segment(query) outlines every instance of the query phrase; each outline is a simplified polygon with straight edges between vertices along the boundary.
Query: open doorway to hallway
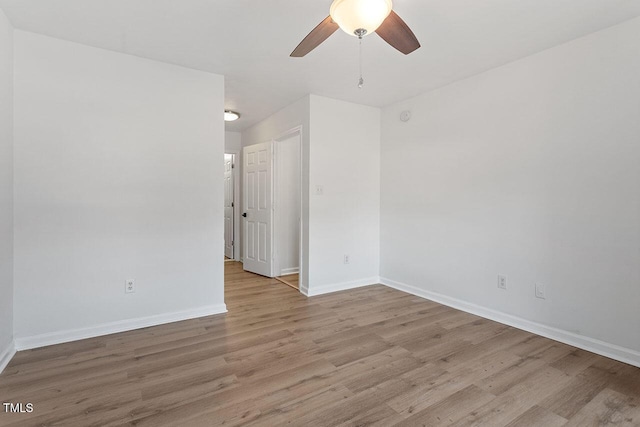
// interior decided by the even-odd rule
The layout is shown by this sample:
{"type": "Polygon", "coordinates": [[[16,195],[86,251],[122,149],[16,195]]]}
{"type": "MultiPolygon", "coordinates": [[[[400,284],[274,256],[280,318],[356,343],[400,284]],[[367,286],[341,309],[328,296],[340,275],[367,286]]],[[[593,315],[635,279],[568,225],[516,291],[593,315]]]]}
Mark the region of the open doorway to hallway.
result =
{"type": "Polygon", "coordinates": [[[274,199],[275,203],[274,210],[275,214],[274,223],[274,272],[278,280],[294,288],[299,290],[299,275],[301,259],[301,154],[300,133],[296,132],[274,141],[274,199]]]}
{"type": "Polygon", "coordinates": [[[243,203],[242,223],[243,237],[243,256],[244,270],[269,277],[274,277],[292,287],[299,289],[299,278],[303,248],[301,243],[302,213],[301,183],[302,179],[301,160],[301,128],[296,128],[270,141],[244,147],[242,155],[243,203]]]}
{"type": "Polygon", "coordinates": [[[224,258],[225,262],[239,260],[238,235],[238,199],[239,195],[238,189],[239,185],[238,172],[236,165],[238,153],[225,153],[224,156],[224,258]]]}

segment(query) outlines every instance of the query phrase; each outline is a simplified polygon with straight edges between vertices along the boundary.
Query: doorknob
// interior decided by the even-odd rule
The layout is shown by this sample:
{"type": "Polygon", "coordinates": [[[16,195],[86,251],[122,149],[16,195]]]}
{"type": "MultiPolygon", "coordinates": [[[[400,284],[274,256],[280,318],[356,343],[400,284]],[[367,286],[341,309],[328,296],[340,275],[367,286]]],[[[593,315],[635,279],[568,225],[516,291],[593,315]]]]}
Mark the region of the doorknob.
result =
{"type": "Polygon", "coordinates": [[[241,215],[246,218],[247,217],[247,213],[245,212],[241,215]]]}

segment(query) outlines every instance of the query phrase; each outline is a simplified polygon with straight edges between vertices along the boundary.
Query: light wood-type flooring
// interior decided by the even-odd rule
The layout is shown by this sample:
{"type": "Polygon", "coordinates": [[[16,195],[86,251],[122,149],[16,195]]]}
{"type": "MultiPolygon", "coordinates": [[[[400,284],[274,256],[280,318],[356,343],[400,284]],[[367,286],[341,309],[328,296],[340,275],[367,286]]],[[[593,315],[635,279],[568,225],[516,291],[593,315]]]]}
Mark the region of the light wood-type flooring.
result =
{"type": "Polygon", "coordinates": [[[226,263],[226,301],[229,313],[18,353],[0,378],[0,394],[2,402],[33,403],[33,414],[0,414],[0,426],[106,426],[125,425],[148,426],[439,426],[640,426],[640,369],[378,285],[310,298],[277,281],[243,272],[239,263],[226,263]]]}
{"type": "Polygon", "coordinates": [[[277,277],[276,279],[285,284],[295,289],[299,289],[299,274],[289,274],[289,275],[277,277]]]}

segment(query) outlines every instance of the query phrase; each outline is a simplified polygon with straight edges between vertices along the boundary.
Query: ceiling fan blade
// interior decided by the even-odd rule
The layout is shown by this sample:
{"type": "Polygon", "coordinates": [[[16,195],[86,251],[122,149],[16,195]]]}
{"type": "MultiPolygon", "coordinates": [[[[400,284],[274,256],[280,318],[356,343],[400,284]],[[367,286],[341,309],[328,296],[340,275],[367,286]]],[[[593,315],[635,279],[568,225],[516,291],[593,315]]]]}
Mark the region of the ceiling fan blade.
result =
{"type": "Polygon", "coordinates": [[[292,57],[303,57],[314,49],[323,42],[337,30],[339,27],[329,16],[315,27],[300,43],[290,55],[292,57]]]}
{"type": "Polygon", "coordinates": [[[403,20],[392,10],[389,15],[376,31],[377,34],[389,44],[396,49],[406,55],[414,51],[420,47],[420,44],[413,32],[403,20]]]}

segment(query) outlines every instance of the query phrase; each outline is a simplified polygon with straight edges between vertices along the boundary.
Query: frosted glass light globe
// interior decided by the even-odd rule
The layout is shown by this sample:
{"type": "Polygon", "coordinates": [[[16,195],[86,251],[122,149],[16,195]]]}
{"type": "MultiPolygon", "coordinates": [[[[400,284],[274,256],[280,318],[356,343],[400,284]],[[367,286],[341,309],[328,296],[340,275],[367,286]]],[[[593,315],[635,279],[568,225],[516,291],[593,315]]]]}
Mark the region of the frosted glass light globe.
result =
{"type": "Polygon", "coordinates": [[[240,114],[234,111],[229,110],[225,110],[224,113],[224,121],[228,122],[237,120],[240,116],[240,114]]]}
{"type": "Polygon", "coordinates": [[[338,24],[341,29],[352,36],[356,36],[356,30],[362,29],[366,30],[366,34],[370,34],[378,28],[391,12],[392,8],[392,0],[334,0],[330,8],[330,15],[334,22],[338,24]]]}

